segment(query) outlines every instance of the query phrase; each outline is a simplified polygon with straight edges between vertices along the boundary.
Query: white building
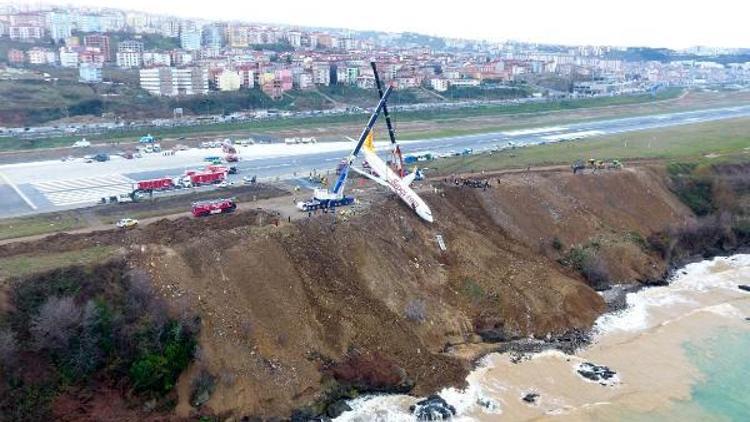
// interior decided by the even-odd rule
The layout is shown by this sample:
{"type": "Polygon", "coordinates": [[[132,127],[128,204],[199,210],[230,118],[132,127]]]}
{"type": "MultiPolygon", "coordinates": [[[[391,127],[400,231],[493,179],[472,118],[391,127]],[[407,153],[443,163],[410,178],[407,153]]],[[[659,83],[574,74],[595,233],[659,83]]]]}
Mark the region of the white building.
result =
{"type": "Polygon", "coordinates": [[[92,63],[82,63],[79,68],[79,81],[86,83],[97,83],[102,81],[102,67],[100,64],[92,63]]]}
{"type": "Polygon", "coordinates": [[[294,75],[294,87],[300,90],[312,89],[314,87],[312,75],[308,73],[298,73],[294,75]]]}
{"type": "Polygon", "coordinates": [[[220,91],[236,91],[240,89],[241,83],[242,81],[239,73],[232,71],[225,70],[221,73],[220,73],[217,79],[217,86],[220,91]]]}
{"type": "Polygon", "coordinates": [[[447,79],[441,78],[434,78],[430,80],[430,84],[432,88],[436,91],[440,92],[444,92],[448,90],[449,85],[449,81],[447,79]]]}
{"type": "MultiPolygon", "coordinates": [[[[36,65],[44,65],[49,63],[48,58],[49,60],[49,50],[42,48],[36,47],[31,49],[27,51],[28,63],[36,65]]],[[[55,61],[53,60],[52,65],[55,61]]]]}
{"type": "Polygon", "coordinates": [[[72,68],[78,67],[79,61],[79,56],[78,52],[73,50],[66,47],[61,47],[59,51],[60,63],[61,67],[74,67],[72,68]]]}
{"type": "Polygon", "coordinates": [[[10,38],[13,40],[20,40],[24,41],[27,40],[42,39],[45,34],[44,28],[35,26],[10,26],[9,31],[10,38]]]}
{"type": "Polygon", "coordinates": [[[158,67],[154,68],[140,69],[140,84],[143,89],[154,95],[163,96],[192,95],[208,93],[208,70],[203,68],[197,67],[175,68],[177,67],[158,67]]]}
{"type": "Polygon", "coordinates": [[[158,66],[171,66],[172,63],[170,54],[166,53],[154,52],[144,52],[142,56],[142,65],[147,67],[158,66]]]}
{"type": "Polygon", "coordinates": [[[313,83],[318,85],[330,86],[330,65],[327,63],[317,63],[312,65],[312,73],[313,83]]]}
{"type": "Polygon", "coordinates": [[[143,57],[142,53],[138,52],[131,52],[127,51],[125,52],[117,52],[116,57],[116,63],[118,67],[125,68],[136,68],[141,67],[142,63],[143,57]]]}

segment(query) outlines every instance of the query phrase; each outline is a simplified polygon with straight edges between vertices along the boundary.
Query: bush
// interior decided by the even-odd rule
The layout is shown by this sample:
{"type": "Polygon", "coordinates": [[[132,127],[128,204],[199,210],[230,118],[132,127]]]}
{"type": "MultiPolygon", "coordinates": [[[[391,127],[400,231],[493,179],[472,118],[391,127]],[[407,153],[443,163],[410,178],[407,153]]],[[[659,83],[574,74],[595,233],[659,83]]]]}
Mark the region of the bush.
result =
{"type": "Polygon", "coordinates": [[[215,388],[216,380],[214,376],[204,368],[201,370],[192,383],[192,389],[190,401],[195,408],[200,407],[208,401],[215,388]]]}
{"type": "Polygon", "coordinates": [[[184,330],[180,324],[174,321],[170,321],[165,328],[161,336],[160,348],[143,353],[131,366],[129,372],[134,386],[138,391],[162,394],[169,392],[174,386],[179,375],[188,365],[193,357],[196,345],[192,335],[184,330]]]}
{"type": "Polygon", "coordinates": [[[420,299],[411,299],[407,304],[405,308],[405,314],[406,318],[412,321],[417,322],[423,322],[426,318],[426,305],[424,301],[420,299]]]}
{"type": "Polygon", "coordinates": [[[560,241],[559,237],[555,236],[553,239],[551,244],[554,250],[555,249],[556,251],[560,251],[563,249],[563,245],[561,239],[560,241]]]}
{"type": "Polygon", "coordinates": [[[52,295],[41,307],[38,314],[32,319],[30,330],[35,346],[38,350],[45,349],[55,351],[62,351],[67,350],[71,338],[76,334],[81,321],[82,313],[80,308],[75,303],[71,296],[60,298],[52,295]]]}
{"type": "Polygon", "coordinates": [[[581,272],[591,286],[597,290],[603,290],[609,288],[610,274],[607,265],[603,258],[597,254],[591,254],[584,259],[581,266],[581,272]]]}
{"type": "Polygon", "coordinates": [[[9,328],[0,328],[0,370],[4,369],[8,370],[14,366],[16,361],[18,348],[18,342],[14,332],[9,328]]]}

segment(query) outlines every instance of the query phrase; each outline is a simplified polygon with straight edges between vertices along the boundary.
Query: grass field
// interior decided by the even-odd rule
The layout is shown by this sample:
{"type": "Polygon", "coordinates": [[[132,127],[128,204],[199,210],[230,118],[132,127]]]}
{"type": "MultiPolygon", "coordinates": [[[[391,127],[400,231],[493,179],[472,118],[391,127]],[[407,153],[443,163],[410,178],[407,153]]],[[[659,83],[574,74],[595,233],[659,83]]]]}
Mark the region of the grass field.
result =
{"type": "Polygon", "coordinates": [[[79,213],[72,211],[70,212],[63,212],[47,215],[39,215],[1,220],[0,224],[0,240],[22,237],[69,230],[85,227],[86,223],[79,213]]]}
{"type": "MultiPolygon", "coordinates": [[[[461,127],[460,119],[469,118],[503,116],[530,113],[536,113],[586,109],[649,103],[677,98],[683,91],[679,89],[667,89],[655,95],[650,94],[535,103],[499,105],[491,105],[451,110],[412,111],[398,113],[398,123],[421,122],[437,122],[450,120],[453,126],[470,131],[472,127],[461,127]]],[[[201,135],[214,136],[238,131],[269,132],[288,130],[313,130],[323,127],[362,123],[365,119],[362,114],[325,116],[290,119],[278,119],[235,123],[231,122],[190,127],[141,129],[110,132],[105,135],[86,136],[89,141],[112,141],[126,139],[133,141],[143,133],[148,132],[160,137],[171,137],[201,135]]],[[[0,138],[0,151],[11,151],[68,146],[73,142],[80,139],[80,136],[63,136],[65,137],[31,139],[9,138],[0,138]]],[[[407,133],[403,139],[409,138],[407,133]]]]}
{"type": "Polygon", "coordinates": [[[506,169],[559,164],[568,164],[580,159],[618,159],[622,160],[645,159],[656,159],[690,161],[750,160],[750,117],[714,122],[599,137],[578,141],[574,141],[505,150],[492,154],[479,154],[474,156],[452,158],[431,163],[430,167],[438,174],[447,174],[457,172],[506,169]]]}
{"type": "Polygon", "coordinates": [[[5,258],[0,258],[0,279],[6,279],[12,277],[18,277],[30,274],[67,266],[79,264],[85,265],[90,263],[99,262],[109,257],[115,252],[117,248],[108,246],[96,246],[89,248],[80,250],[58,253],[39,254],[27,255],[21,255],[5,258]]]}

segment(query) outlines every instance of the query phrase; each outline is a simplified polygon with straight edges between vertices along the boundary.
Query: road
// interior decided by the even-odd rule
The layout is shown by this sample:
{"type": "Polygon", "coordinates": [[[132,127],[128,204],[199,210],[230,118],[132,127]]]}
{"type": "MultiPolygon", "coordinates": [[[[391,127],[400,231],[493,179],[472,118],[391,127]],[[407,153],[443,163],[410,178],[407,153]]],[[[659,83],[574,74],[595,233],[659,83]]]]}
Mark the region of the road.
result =
{"type": "MultiPolygon", "coordinates": [[[[192,149],[167,156],[150,154],[138,159],[128,160],[117,157],[102,163],[86,163],[80,159],[66,162],[52,161],[0,165],[0,204],[6,217],[84,207],[97,202],[103,197],[131,192],[133,181],[159,177],[180,175],[186,170],[205,165],[202,157],[222,155],[218,149],[192,149]]],[[[437,154],[462,151],[468,148],[478,152],[493,149],[580,139],[622,133],[750,116],[750,105],[664,114],[595,121],[519,130],[407,141],[401,142],[404,153],[432,152],[437,154]]],[[[353,146],[352,142],[334,142],[304,145],[265,144],[240,147],[241,162],[237,163],[239,174],[230,177],[235,181],[240,181],[240,177],[254,175],[261,179],[292,179],[308,175],[312,171],[331,171],[342,158],[346,156],[353,146]]],[[[387,149],[387,143],[380,143],[378,148],[387,149]]]]}

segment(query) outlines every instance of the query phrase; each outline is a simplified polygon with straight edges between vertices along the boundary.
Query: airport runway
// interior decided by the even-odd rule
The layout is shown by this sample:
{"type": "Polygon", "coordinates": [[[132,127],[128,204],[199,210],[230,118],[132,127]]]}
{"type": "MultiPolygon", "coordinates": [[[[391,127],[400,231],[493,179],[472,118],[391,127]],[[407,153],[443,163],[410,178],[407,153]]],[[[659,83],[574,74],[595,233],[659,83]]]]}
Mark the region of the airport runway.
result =
{"type": "MultiPolygon", "coordinates": [[[[222,155],[218,149],[201,150],[179,151],[173,156],[150,154],[139,159],[129,160],[118,157],[103,163],[86,163],[80,159],[68,162],[52,161],[12,164],[0,166],[0,205],[5,217],[83,207],[97,203],[101,197],[130,192],[133,181],[152,178],[181,175],[185,170],[204,166],[203,156],[222,155]]],[[[460,152],[471,148],[475,153],[493,149],[581,139],[606,135],[750,116],[750,105],[674,113],[596,121],[520,130],[400,142],[405,154],[426,152],[439,153],[460,152]]],[[[240,172],[229,179],[238,181],[240,177],[256,175],[260,179],[289,179],[306,176],[313,170],[321,172],[334,169],[338,162],[348,154],[353,146],[350,141],[304,145],[264,144],[238,148],[242,159],[236,166],[240,172]]],[[[384,149],[388,144],[380,143],[384,149]]]]}

